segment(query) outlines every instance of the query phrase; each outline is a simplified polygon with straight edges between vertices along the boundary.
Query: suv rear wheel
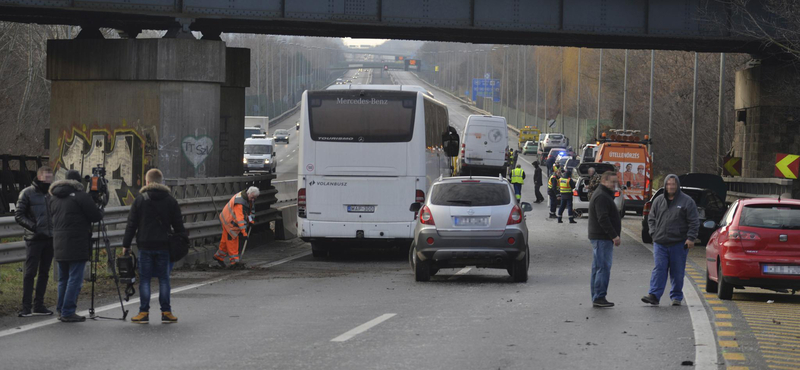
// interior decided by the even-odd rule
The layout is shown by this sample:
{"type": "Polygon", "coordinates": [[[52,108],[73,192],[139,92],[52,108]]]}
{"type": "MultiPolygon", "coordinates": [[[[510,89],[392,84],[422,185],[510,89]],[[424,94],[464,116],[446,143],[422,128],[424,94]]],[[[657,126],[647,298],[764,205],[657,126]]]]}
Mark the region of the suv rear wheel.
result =
{"type": "Polygon", "coordinates": [[[521,261],[513,261],[511,266],[510,273],[514,282],[527,282],[528,278],[528,273],[530,258],[529,252],[529,248],[526,248],[526,257],[521,261]]]}
{"type": "Polygon", "coordinates": [[[706,289],[705,289],[707,293],[717,293],[718,289],[718,283],[712,280],[708,271],[708,266],[706,269],[706,289]]]}
{"type": "Polygon", "coordinates": [[[717,293],[718,297],[722,300],[731,300],[733,292],[733,285],[725,281],[725,277],[721,265],[718,261],[717,265],[718,277],[718,288],[717,293]]]}
{"type": "Polygon", "coordinates": [[[411,246],[409,254],[409,260],[411,267],[415,274],[415,280],[421,282],[429,281],[431,276],[431,268],[430,261],[422,261],[417,259],[416,254],[416,246],[411,246]]]}

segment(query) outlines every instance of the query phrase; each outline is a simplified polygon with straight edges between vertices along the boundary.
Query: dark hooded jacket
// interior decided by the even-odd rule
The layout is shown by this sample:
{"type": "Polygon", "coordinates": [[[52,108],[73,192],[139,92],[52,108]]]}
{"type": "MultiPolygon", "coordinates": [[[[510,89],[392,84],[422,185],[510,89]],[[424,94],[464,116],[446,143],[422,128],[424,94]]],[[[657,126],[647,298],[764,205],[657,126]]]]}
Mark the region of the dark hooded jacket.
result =
{"type": "Polygon", "coordinates": [[[32,185],[21,191],[18,200],[15,211],[15,221],[25,229],[24,240],[46,240],[52,238],[53,235],[48,202],[50,197],[48,193],[50,184],[41,182],[35,179],[32,185]]]}
{"type": "Polygon", "coordinates": [[[125,234],[123,241],[123,247],[130,248],[134,236],[136,236],[137,245],[140,250],[169,250],[169,237],[170,227],[176,234],[187,235],[182,219],[181,211],[178,203],[174,197],[170,194],[170,190],[167,186],[159,184],[150,184],[140,188],[140,194],[136,197],[129,213],[125,234]],[[144,194],[147,194],[146,200],[144,194]]]}
{"type": "Polygon", "coordinates": [[[692,198],[681,191],[680,185],[680,181],[677,175],[671,174],[665,178],[665,192],[654,199],[651,208],[648,219],[649,232],[654,242],[663,245],[675,244],[686,241],[688,239],[697,240],[700,223],[696,204],[692,198]],[[666,195],[666,183],[670,178],[674,178],[677,184],[677,190],[674,199],[668,203],[666,195]]]}
{"type": "Polygon", "coordinates": [[[50,187],[50,208],[53,231],[55,258],[58,262],[81,261],[86,261],[90,259],[92,244],[92,223],[102,220],[103,212],[92,199],[90,195],[84,191],[84,187],[80,182],[72,180],[61,180],[53,183],[50,187]]]}
{"type": "Polygon", "coordinates": [[[542,172],[541,168],[537,165],[536,167],[535,165],[534,176],[534,183],[537,187],[542,185],[543,184],[542,179],[542,172]]]}

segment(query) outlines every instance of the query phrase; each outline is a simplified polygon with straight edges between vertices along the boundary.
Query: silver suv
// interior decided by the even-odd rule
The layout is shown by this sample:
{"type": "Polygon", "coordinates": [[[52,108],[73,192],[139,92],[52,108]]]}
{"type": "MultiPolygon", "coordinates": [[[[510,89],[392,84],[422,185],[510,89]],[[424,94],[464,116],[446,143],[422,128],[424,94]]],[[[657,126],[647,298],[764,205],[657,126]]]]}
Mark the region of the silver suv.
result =
{"type": "Polygon", "coordinates": [[[529,258],[528,233],[524,213],[533,209],[529,203],[516,203],[512,187],[507,180],[497,177],[453,177],[437,180],[431,187],[428,199],[423,203],[413,203],[410,211],[418,213],[413,243],[409,253],[409,260],[417,281],[427,281],[442,268],[459,268],[469,266],[506,269],[516,282],[526,282],[528,277],[529,258]]]}

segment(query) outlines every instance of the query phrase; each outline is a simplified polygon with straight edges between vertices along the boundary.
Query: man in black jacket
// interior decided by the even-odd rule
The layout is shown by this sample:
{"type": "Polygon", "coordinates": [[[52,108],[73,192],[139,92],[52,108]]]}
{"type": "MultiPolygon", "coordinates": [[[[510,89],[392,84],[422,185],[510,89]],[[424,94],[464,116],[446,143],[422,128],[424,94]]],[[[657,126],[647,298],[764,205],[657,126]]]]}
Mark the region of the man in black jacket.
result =
{"type": "Polygon", "coordinates": [[[48,192],[53,179],[53,173],[51,167],[43,166],[37,170],[37,178],[33,180],[33,184],[20,192],[15,212],[15,221],[25,229],[26,257],[23,284],[22,309],[18,312],[18,317],[28,317],[36,315],[53,315],[44,305],[44,296],[46,292],[49,275],[53,257],[53,236],[48,204],[49,198],[48,192]],[[38,280],[35,291],[35,298],[33,300],[34,284],[38,271],[38,280]]]}
{"type": "Polygon", "coordinates": [[[540,187],[543,185],[542,178],[542,171],[539,165],[539,161],[535,161],[531,164],[534,166],[534,174],[533,176],[535,192],[536,200],[534,203],[540,203],[544,201],[544,198],[540,191],[540,187]]]}
{"type": "Polygon", "coordinates": [[[159,284],[159,301],[162,314],[161,319],[162,323],[177,323],[177,319],[172,313],[170,301],[170,285],[169,272],[170,256],[169,249],[170,243],[168,234],[172,232],[183,235],[186,233],[179,205],[167,186],[161,184],[163,176],[159,169],[150,169],[146,175],[146,185],[140,189],[140,195],[136,197],[130,211],[123,243],[123,253],[129,253],[133,237],[136,236],[137,244],[139,250],[140,298],[140,306],[139,313],[130,320],[134,323],[145,324],[149,323],[149,315],[151,290],[150,286],[152,277],[158,278],[159,284]]]}
{"type": "Polygon", "coordinates": [[[588,236],[593,248],[593,259],[591,277],[591,294],[594,307],[604,308],[615,306],[612,302],[607,301],[606,297],[613,258],[613,248],[620,245],[621,220],[614,201],[614,188],[617,181],[616,172],[608,171],[601,175],[601,183],[594,192],[590,200],[588,222],[588,236]]]}
{"type": "Polygon", "coordinates": [[[57,312],[61,313],[59,319],[63,322],[80,322],[85,321],[85,317],[76,314],[77,301],[83,282],[85,264],[91,258],[92,244],[92,223],[102,220],[103,212],[94,201],[90,195],[84,191],[80,174],[74,170],[69,170],[66,176],[66,180],[56,181],[50,187],[50,207],[53,229],[55,259],[59,268],[57,312]]]}

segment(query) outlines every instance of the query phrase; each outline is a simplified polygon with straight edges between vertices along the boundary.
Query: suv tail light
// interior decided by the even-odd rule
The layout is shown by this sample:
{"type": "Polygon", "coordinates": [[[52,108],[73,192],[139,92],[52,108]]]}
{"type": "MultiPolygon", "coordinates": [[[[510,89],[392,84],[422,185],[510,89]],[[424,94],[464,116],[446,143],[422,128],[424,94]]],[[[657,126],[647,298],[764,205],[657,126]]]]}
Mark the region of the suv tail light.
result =
{"type": "Polygon", "coordinates": [[[620,195],[620,191],[618,190],[616,191],[615,191],[614,195],[615,197],[619,197],[620,195]]]}
{"type": "Polygon", "coordinates": [[[420,223],[426,225],[435,225],[435,222],[428,206],[424,206],[421,210],[419,215],[420,223]]]}
{"type": "Polygon", "coordinates": [[[307,203],[306,192],[306,188],[300,188],[298,191],[297,203],[298,207],[298,217],[303,218],[305,218],[306,214],[306,207],[307,203]]]}
{"type": "Polygon", "coordinates": [[[415,198],[415,202],[420,203],[424,203],[425,201],[425,195],[424,191],[420,190],[416,190],[415,198]]]}
{"type": "Polygon", "coordinates": [[[573,196],[577,196],[579,195],[577,189],[573,189],[573,196]]]}
{"type": "Polygon", "coordinates": [[[522,213],[521,209],[518,205],[514,205],[514,206],[511,211],[507,222],[507,225],[511,225],[520,224],[522,220],[522,213]]]}
{"type": "Polygon", "coordinates": [[[647,217],[649,215],[652,205],[652,203],[648,201],[644,204],[642,213],[644,217],[647,217]]]}

